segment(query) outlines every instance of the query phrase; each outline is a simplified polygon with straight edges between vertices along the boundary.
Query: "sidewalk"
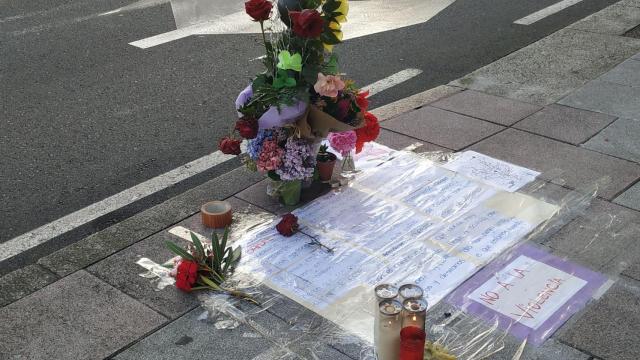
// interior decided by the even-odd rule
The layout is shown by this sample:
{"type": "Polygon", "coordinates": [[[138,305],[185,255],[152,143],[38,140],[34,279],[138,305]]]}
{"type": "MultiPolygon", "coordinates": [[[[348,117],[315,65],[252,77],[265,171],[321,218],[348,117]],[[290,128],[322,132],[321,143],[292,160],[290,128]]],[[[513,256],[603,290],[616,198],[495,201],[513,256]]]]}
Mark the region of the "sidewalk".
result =
{"type": "MultiPolygon", "coordinates": [[[[539,349],[526,348],[522,359],[640,359],[640,119],[640,39],[620,36],[640,23],[640,0],[624,0],[456,81],[372,111],[383,121],[379,143],[398,149],[420,142],[417,152],[473,150],[538,171],[552,184],[544,189],[549,199],[609,179],[585,213],[544,239],[541,244],[550,251],[610,276],[616,283],[598,300],[574,316],[539,349]]],[[[303,358],[340,359],[359,359],[361,349],[359,343],[327,337],[315,342],[298,329],[316,326],[330,333],[334,326],[290,300],[280,297],[267,309],[254,317],[260,327],[278,333],[284,341],[277,343],[245,324],[229,326],[224,317],[212,320],[211,309],[203,306],[194,295],[185,295],[171,286],[158,291],[150,280],[137,275],[145,271],[135,263],[143,256],[161,264],[172,256],[164,247],[165,240],[176,239],[166,231],[180,225],[208,236],[211,232],[200,225],[199,206],[209,199],[229,199],[238,213],[253,214],[262,212],[281,213],[287,210],[265,196],[265,179],[240,167],[168,201],[41,259],[38,263],[0,277],[0,359],[163,359],[274,359],[285,353],[303,358]],[[201,316],[209,309],[209,318],[201,316]]],[[[521,343],[507,337],[504,350],[491,359],[511,359],[521,343]]],[[[448,310],[441,304],[430,313],[436,317],[448,310]]]]}

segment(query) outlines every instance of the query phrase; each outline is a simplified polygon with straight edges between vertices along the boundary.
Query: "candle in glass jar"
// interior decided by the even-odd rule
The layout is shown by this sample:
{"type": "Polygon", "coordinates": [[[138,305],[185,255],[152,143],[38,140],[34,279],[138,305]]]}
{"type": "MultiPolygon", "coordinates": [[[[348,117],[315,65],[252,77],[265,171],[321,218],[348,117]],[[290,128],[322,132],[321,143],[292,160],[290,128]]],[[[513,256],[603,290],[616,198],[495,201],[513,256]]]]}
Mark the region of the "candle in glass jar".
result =
{"type": "Polygon", "coordinates": [[[408,299],[403,301],[402,321],[401,340],[400,355],[399,360],[422,360],[424,355],[424,348],[426,336],[425,328],[426,312],[428,305],[426,301],[422,299],[408,299]]]}
{"type": "Polygon", "coordinates": [[[402,305],[397,300],[383,300],[379,305],[379,314],[376,329],[377,336],[375,340],[375,348],[378,360],[398,360],[400,352],[400,334],[402,323],[401,315],[402,309],[402,305]]]}
{"type": "Polygon", "coordinates": [[[405,284],[400,287],[398,292],[400,297],[404,300],[411,299],[421,299],[423,296],[423,292],[422,288],[417,285],[413,284],[405,284]]]}
{"type": "Polygon", "coordinates": [[[402,323],[402,327],[413,326],[423,329],[425,329],[426,312],[428,305],[426,301],[422,299],[408,299],[403,301],[402,323]]]}
{"type": "Polygon", "coordinates": [[[374,342],[377,341],[379,323],[380,313],[379,306],[380,302],[387,300],[395,300],[398,295],[398,289],[396,286],[389,284],[380,284],[374,288],[375,299],[374,300],[374,316],[375,320],[374,331],[374,342]]]}

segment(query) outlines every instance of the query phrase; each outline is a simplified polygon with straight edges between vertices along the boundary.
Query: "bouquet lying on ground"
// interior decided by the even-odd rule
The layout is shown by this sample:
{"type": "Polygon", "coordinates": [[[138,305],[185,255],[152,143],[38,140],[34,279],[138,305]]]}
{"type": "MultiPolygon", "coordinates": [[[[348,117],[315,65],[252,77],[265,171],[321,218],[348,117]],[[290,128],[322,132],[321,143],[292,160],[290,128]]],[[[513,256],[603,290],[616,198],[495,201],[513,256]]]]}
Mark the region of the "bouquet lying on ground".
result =
{"type": "Polygon", "coordinates": [[[227,247],[228,229],[225,229],[224,235],[220,239],[214,231],[211,243],[202,243],[198,237],[191,232],[192,243],[185,249],[170,241],[165,242],[168,249],[177,255],[171,274],[176,280],[175,284],[178,289],[188,292],[199,290],[212,290],[224,292],[243,299],[255,302],[250,296],[242,292],[222,286],[233,273],[241,257],[241,248],[227,247]]]}
{"type": "Polygon", "coordinates": [[[247,14],[260,24],[265,50],[264,63],[265,71],[257,75],[248,87],[241,92],[236,101],[238,116],[234,129],[241,138],[232,135],[220,139],[219,148],[223,153],[240,155],[242,138],[248,141],[244,160],[251,169],[267,172],[272,179],[284,181],[306,180],[313,176],[319,144],[329,133],[354,132],[355,141],[354,148],[360,152],[364,143],[375,140],[379,131],[377,119],[368,112],[368,92],[361,91],[352,80],[347,79],[339,72],[337,56],[332,53],[334,45],[339,44],[343,36],[341,27],[348,13],[348,0],[278,0],[279,18],[273,10],[273,4],[267,0],[251,0],[244,3],[247,14]]]}

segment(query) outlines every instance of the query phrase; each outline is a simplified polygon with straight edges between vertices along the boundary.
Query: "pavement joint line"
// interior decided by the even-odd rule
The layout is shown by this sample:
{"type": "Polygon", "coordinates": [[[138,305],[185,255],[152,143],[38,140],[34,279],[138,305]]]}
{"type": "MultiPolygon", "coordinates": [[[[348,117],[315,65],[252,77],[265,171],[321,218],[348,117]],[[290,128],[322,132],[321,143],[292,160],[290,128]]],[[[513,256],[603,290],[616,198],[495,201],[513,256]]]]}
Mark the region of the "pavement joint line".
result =
{"type": "Polygon", "coordinates": [[[235,157],[231,155],[224,155],[219,150],[213,153],[192,161],[179,167],[134,186],[93,204],[64,216],[5,242],[0,245],[0,262],[21,253],[80,226],[132,203],[178,183],[235,157]]]}
{"type": "Polygon", "coordinates": [[[563,0],[559,2],[542,9],[538,11],[528,15],[515,21],[514,20],[514,24],[523,25],[530,25],[543,19],[547,17],[557,13],[569,7],[579,3],[584,0],[563,0]]]}

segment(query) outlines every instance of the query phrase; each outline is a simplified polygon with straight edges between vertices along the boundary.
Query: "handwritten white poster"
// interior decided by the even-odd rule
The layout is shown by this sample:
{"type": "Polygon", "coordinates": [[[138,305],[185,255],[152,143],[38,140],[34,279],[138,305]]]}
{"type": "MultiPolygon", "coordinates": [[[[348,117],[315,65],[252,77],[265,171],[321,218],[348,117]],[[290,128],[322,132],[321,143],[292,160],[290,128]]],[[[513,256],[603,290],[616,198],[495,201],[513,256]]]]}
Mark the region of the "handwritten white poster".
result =
{"type": "Polygon", "coordinates": [[[542,324],[581,289],[586,285],[586,281],[546,264],[522,255],[520,255],[471,294],[469,298],[495,311],[507,316],[532,329],[536,329],[542,324]]]}

